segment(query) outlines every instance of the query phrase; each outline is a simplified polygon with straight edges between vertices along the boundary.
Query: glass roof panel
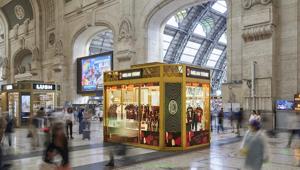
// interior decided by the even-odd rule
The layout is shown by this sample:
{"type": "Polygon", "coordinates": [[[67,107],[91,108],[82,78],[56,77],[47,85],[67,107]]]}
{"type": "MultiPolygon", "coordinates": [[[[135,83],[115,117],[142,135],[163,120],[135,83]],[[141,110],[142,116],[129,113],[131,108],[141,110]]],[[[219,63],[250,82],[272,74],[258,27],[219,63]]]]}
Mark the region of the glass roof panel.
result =
{"type": "Polygon", "coordinates": [[[92,55],[105,52],[112,51],[113,49],[113,37],[112,30],[106,30],[98,33],[93,37],[89,46],[89,55],[92,55]]]}
{"type": "Polygon", "coordinates": [[[174,17],[175,17],[176,22],[180,24],[187,15],[187,12],[189,9],[185,10],[183,10],[178,12],[174,17]]]}
{"type": "Polygon", "coordinates": [[[208,17],[204,18],[204,19],[200,21],[200,23],[202,26],[206,34],[207,34],[211,31],[214,26],[214,19],[210,17],[208,17]]]}
{"type": "Polygon", "coordinates": [[[212,9],[216,10],[217,12],[224,13],[227,11],[227,8],[225,0],[218,0],[212,7],[212,9]]]}
{"type": "Polygon", "coordinates": [[[214,68],[216,64],[216,61],[208,60],[208,62],[206,64],[207,67],[211,67],[214,68]]]}
{"type": "Polygon", "coordinates": [[[194,56],[183,54],[181,57],[180,61],[182,62],[191,63],[194,61],[195,56],[194,56]]]}
{"type": "Polygon", "coordinates": [[[223,51],[218,49],[214,48],[212,52],[212,54],[221,55],[223,51]]]}
{"type": "Polygon", "coordinates": [[[198,50],[200,48],[201,44],[190,41],[189,40],[186,46],[187,47],[194,48],[192,49],[197,49],[198,50]]]}
{"type": "Polygon", "coordinates": [[[168,20],[167,25],[172,26],[178,28],[178,22],[176,20],[175,16],[173,16],[168,20]]]}
{"type": "Polygon", "coordinates": [[[204,37],[206,37],[206,32],[204,30],[203,26],[200,24],[198,24],[194,31],[194,33],[204,37]]]}
{"type": "Polygon", "coordinates": [[[219,40],[219,43],[225,44],[226,46],[227,42],[227,38],[226,33],[223,33],[219,40]]]}
{"type": "Polygon", "coordinates": [[[186,47],[183,52],[183,54],[187,54],[195,56],[198,50],[187,47],[186,47]]]}
{"type": "Polygon", "coordinates": [[[209,60],[216,61],[219,59],[220,55],[212,54],[209,56],[209,60]]]}

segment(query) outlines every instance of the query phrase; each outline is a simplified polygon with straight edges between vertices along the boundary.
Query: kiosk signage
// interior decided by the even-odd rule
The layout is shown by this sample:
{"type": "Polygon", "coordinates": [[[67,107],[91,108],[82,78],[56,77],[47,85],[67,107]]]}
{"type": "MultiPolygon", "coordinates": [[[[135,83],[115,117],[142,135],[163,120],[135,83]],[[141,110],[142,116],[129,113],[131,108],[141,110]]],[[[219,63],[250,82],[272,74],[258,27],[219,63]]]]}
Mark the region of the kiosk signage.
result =
{"type": "Polygon", "coordinates": [[[55,90],[56,89],[55,85],[49,84],[33,84],[33,89],[38,90],[55,90]]]}
{"type": "Polygon", "coordinates": [[[140,69],[135,70],[125,71],[119,72],[119,80],[134,79],[143,77],[142,76],[142,70],[140,69]]]}
{"type": "Polygon", "coordinates": [[[210,71],[208,70],[200,69],[198,68],[186,67],[186,76],[188,77],[197,78],[210,79],[210,71]]]}
{"type": "Polygon", "coordinates": [[[9,85],[3,85],[2,87],[2,91],[8,90],[7,91],[15,89],[14,88],[12,84],[7,84],[9,85]]]}

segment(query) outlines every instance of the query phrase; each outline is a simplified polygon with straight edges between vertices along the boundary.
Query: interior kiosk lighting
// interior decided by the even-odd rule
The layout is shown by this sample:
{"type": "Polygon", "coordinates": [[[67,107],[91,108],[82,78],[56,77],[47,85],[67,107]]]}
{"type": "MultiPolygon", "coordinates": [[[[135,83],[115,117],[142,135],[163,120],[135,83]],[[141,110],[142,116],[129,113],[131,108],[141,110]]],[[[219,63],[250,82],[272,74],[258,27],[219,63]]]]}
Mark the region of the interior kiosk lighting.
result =
{"type": "Polygon", "coordinates": [[[107,142],[121,142],[133,145],[152,149],[163,150],[183,150],[206,146],[210,144],[210,70],[187,66],[182,64],[173,65],[158,63],[132,66],[132,69],[106,72],[104,74],[104,140],[107,142]]]}

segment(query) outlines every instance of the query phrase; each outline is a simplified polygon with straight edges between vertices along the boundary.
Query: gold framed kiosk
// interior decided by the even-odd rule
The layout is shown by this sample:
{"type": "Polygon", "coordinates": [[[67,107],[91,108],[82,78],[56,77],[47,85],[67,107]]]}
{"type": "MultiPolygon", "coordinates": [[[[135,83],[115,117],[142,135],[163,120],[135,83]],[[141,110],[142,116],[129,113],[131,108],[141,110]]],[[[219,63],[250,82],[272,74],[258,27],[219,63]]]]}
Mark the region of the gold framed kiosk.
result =
{"type": "Polygon", "coordinates": [[[161,150],[183,150],[206,146],[210,145],[210,71],[205,69],[179,64],[173,64],[151,63],[153,64],[136,65],[127,70],[104,72],[104,141],[109,142],[120,142],[147,148],[161,150]]]}
{"type": "Polygon", "coordinates": [[[1,97],[2,98],[1,107],[3,112],[7,112],[15,117],[16,121],[16,127],[27,126],[29,122],[29,118],[35,113],[40,109],[38,108],[44,107],[45,110],[50,109],[54,109],[59,102],[60,85],[55,84],[51,83],[46,83],[39,81],[21,81],[14,84],[10,84],[2,85],[1,90],[2,88],[1,97]]]}

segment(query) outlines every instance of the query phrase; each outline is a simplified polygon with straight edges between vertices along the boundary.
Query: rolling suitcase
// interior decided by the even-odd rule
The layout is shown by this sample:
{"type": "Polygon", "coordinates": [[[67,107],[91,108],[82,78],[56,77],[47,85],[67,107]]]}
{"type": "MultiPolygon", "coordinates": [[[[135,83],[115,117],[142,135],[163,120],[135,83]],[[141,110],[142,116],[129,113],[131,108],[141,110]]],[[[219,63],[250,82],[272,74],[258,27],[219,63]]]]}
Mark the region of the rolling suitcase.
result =
{"type": "Polygon", "coordinates": [[[83,139],[82,137],[83,140],[86,139],[90,140],[90,130],[84,129],[82,135],[83,133],[83,139]]]}
{"type": "Polygon", "coordinates": [[[82,137],[83,140],[86,139],[90,140],[90,130],[89,123],[90,122],[86,121],[81,122],[83,123],[82,128],[83,128],[82,132],[83,138],[82,137]]]}

